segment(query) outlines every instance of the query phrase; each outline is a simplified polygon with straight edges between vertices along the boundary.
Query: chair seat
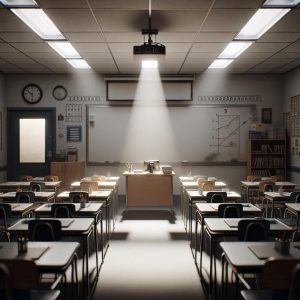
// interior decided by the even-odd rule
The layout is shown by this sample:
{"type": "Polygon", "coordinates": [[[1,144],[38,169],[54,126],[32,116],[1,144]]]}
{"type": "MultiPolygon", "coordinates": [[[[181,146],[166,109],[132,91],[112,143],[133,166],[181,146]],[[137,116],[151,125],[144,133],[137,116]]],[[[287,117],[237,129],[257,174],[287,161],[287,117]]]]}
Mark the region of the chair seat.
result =
{"type": "Polygon", "coordinates": [[[284,293],[286,294],[286,297],[282,298],[283,296],[283,294],[276,296],[274,296],[274,294],[272,290],[243,290],[242,289],[241,294],[244,300],[280,300],[287,299],[288,295],[288,292],[284,293]]]}
{"type": "MultiPolygon", "coordinates": [[[[278,220],[287,225],[293,227],[295,227],[296,230],[297,223],[297,219],[295,218],[279,218],[278,220]]],[[[300,225],[300,221],[299,219],[298,225],[300,225]]]]}
{"type": "MultiPolygon", "coordinates": [[[[21,219],[18,218],[6,218],[6,223],[8,227],[9,227],[13,225],[21,219]]],[[[5,225],[4,219],[0,219],[0,227],[1,227],[5,225]]]]}

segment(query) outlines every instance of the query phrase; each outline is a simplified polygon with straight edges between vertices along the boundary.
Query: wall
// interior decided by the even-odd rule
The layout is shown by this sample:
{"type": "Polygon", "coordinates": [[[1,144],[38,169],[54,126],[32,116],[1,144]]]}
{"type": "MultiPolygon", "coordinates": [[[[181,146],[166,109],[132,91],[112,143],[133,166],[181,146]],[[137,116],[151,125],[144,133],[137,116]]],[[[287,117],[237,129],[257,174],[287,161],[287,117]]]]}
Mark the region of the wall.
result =
{"type": "Polygon", "coordinates": [[[0,103],[1,121],[0,126],[1,130],[0,135],[1,135],[1,139],[0,144],[1,142],[0,157],[0,179],[1,181],[5,180],[6,176],[6,149],[5,145],[6,135],[6,125],[5,127],[6,121],[5,106],[4,87],[5,85],[4,80],[4,76],[0,71],[0,103]]]}
{"type": "MultiPolygon", "coordinates": [[[[29,107],[30,105],[24,102],[21,96],[21,92],[24,86],[29,83],[37,83],[43,90],[43,99],[37,105],[45,107],[56,107],[57,115],[61,114],[65,115],[65,107],[67,103],[100,104],[105,104],[106,95],[104,78],[101,75],[86,71],[77,74],[67,75],[6,75],[5,97],[7,107],[29,107]],[[100,101],[58,101],[53,99],[52,94],[52,89],[57,85],[64,85],[67,89],[70,96],[100,96],[100,101]]],[[[232,96],[256,95],[261,96],[262,102],[255,103],[257,106],[256,118],[260,121],[260,112],[262,107],[273,107],[273,126],[280,126],[282,123],[282,80],[281,76],[272,75],[268,76],[260,75],[227,75],[223,73],[207,71],[196,78],[194,83],[193,100],[194,104],[200,104],[199,96],[223,95],[232,96]]],[[[246,177],[246,166],[188,166],[176,165],[174,168],[177,176],[184,176],[190,171],[194,174],[202,174],[216,177],[227,182],[230,187],[236,190],[240,191],[240,180],[246,177]]],[[[57,145],[57,152],[70,146],[76,146],[79,150],[79,160],[85,160],[86,156],[86,152],[85,143],[86,139],[85,130],[86,119],[85,110],[85,105],[83,105],[82,120],[82,143],[66,143],[66,121],[63,125],[57,122],[57,131],[56,135],[57,145]],[[59,137],[60,132],[65,136],[59,137]]],[[[86,171],[87,175],[91,175],[95,172],[105,175],[109,173],[113,175],[120,175],[122,179],[120,189],[120,194],[124,194],[125,190],[125,184],[121,174],[125,170],[125,166],[89,166],[86,171]]],[[[174,179],[174,192],[179,195],[179,189],[178,178],[174,179]]],[[[194,135],[200,128],[195,128],[195,132],[189,132],[188,134],[194,135]]]]}
{"type": "MultiPolygon", "coordinates": [[[[300,95],[300,69],[297,69],[293,71],[288,73],[284,76],[284,112],[289,112],[290,110],[290,98],[293,96],[300,95]]],[[[290,170],[290,177],[291,181],[296,182],[294,183],[300,182],[300,158],[292,160],[294,161],[290,163],[296,168],[294,168],[290,170]]]]}

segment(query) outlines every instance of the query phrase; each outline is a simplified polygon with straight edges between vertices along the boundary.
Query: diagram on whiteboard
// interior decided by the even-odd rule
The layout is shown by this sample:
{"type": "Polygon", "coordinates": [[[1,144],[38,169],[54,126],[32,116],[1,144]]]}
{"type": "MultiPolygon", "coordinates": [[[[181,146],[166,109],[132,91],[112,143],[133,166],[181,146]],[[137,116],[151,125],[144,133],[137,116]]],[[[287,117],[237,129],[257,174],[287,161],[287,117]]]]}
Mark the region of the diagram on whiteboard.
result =
{"type": "Polygon", "coordinates": [[[213,160],[221,155],[223,159],[230,160],[239,160],[241,155],[241,129],[246,123],[250,122],[252,118],[251,116],[244,120],[241,120],[241,116],[238,114],[233,114],[227,113],[227,109],[224,109],[224,113],[220,114],[216,113],[212,120],[212,134],[211,138],[210,147],[213,151],[211,153],[207,158],[207,160],[213,160]],[[227,157],[223,157],[225,152],[227,157]]]}

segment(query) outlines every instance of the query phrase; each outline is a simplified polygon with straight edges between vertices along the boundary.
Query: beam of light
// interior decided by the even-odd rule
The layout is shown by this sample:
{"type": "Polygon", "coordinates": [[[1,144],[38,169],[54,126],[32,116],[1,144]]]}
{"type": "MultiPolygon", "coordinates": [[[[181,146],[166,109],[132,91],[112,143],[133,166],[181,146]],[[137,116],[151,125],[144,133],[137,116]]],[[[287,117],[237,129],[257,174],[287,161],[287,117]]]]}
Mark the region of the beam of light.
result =
{"type": "Polygon", "coordinates": [[[174,162],[179,160],[176,146],[174,140],[174,136],[171,125],[169,114],[161,81],[158,69],[148,69],[142,68],[139,79],[135,95],[135,100],[131,111],[126,140],[122,155],[122,162],[142,162],[145,160],[157,159],[161,162],[174,162]]]}
{"type": "Polygon", "coordinates": [[[157,69],[158,67],[158,62],[155,60],[143,60],[142,63],[142,68],[153,69],[157,69]]]}

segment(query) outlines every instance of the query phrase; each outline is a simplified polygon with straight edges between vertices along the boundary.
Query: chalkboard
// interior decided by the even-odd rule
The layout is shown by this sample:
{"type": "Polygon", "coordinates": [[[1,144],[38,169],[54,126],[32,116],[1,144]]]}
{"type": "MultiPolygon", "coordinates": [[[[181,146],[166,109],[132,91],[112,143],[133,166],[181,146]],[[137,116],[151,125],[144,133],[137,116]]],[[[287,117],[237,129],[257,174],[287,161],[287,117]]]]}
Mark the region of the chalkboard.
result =
{"type": "Polygon", "coordinates": [[[210,106],[192,105],[180,107],[173,107],[144,105],[139,107],[129,106],[111,106],[89,105],[87,109],[87,161],[92,162],[140,162],[150,159],[157,159],[163,162],[179,162],[183,161],[196,162],[215,162],[246,161],[249,126],[253,122],[254,106],[210,106]]]}

